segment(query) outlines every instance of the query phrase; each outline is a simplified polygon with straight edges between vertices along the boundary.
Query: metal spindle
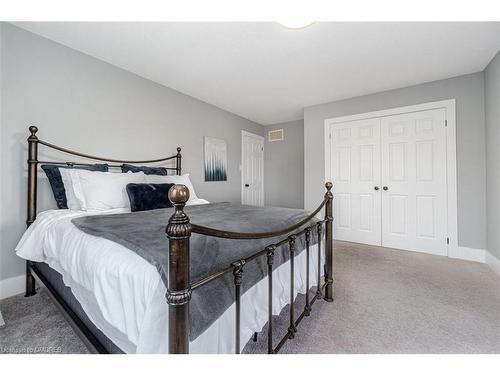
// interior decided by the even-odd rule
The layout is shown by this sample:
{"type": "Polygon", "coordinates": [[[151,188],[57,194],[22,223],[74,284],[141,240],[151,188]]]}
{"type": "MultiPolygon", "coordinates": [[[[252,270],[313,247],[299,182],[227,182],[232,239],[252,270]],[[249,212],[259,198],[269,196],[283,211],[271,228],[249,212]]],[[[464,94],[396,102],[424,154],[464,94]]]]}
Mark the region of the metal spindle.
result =
{"type": "Polygon", "coordinates": [[[296,236],[292,234],[289,238],[290,263],[290,325],[288,330],[289,334],[289,339],[293,339],[297,330],[295,325],[294,310],[294,268],[295,248],[295,244],[296,236]]]}
{"type": "Polygon", "coordinates": [[[268,278],[268,354],[274,354],[273,343],[273,326],[272,321],[273,316],[272,291],[272,286],[273,282],[272,275],[273,270],[274,258],[275,246],[268,246],[267,249],[267,256],[268,278]]]}
{"type": "Polygon", "coordinates": [[[305,316],[309,316],[311,311],[309,292],[310,284],[310,247],[311,231],[308,227],[305,232],[306,248],[306,299],[305,306],[304,310],[305,316]]]}
{"type": "Polygon", "coordinates": [[[317,298],[321,298],[322,294],[321,287],[321,271],[320,273],[321,267],[321,250],[322,230],[322,222],[318,222],[317,225],[318,248],[318,252],[317,271],[317,287],[316,294],[317,298]]]}
{"type": "Polygon", "coordinates": [[[232,264],[234,267],[233,271],[235,290],[235,296],[236,318],[236,322],[235,343],[235,354],[240,354],[240,327],[241,295],[241,287],[243,271],[243,268],[245,264],[245,260],[241,260],[232,264]]]}

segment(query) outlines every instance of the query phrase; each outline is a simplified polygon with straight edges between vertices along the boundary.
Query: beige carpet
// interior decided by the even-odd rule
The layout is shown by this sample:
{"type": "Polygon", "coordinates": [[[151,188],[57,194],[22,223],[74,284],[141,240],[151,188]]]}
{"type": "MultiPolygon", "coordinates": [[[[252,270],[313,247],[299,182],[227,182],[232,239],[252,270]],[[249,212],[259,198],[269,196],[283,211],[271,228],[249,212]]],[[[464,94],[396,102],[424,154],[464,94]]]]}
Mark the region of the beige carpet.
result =
{"type": "MultiPolygon", "coordinates": [[[[423,254],[355,244],[336,242],[335,302],[331,304],[321,301],[314,305],[312,315],[301,323],[296,338],[287,342],[282,353],[500,353],[500,278],[484,264],[463,261],[423,254]]],[[[85,352],[79,339],[66,324],[48,298],[44,298],[42,292],[42,298],[28,299],[18,296],[0,302],[6,325],[0,328],[0,346],[12,348],[27,345],[60,347],[62,352],[85,352]]],[[[266,351],[265,328],[256,343],[250,342],[245,347],[245,353],[261,353],[266,351]]],[[[276,329],[285,332],[287,324],[287,310],[275,322],[276,329]]]]}
{"type": "MultiPolygon", "coordinates": [[[[500,353],[500,279],[487,265],[424,254],[342,242],[337,242],[335,258],[336,264],[336,287],[334,304],[320,303],[316,308],[310,319],[303,322],[295,340],[288,342],[283,351],[287,353],[500,353]]],[[[264,348],[264,341],[256,344],[248,343],[246,352],[255,352],[264,348]]]]}

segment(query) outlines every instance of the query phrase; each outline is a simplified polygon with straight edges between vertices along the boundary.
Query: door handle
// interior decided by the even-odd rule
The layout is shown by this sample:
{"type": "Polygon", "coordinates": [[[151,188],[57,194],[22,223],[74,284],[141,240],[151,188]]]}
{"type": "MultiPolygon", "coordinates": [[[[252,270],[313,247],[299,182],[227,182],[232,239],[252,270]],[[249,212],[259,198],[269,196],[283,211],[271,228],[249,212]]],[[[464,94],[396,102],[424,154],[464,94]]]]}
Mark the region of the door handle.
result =
{"type": "Polygon", "coordinates": [[[248,187],[249,187],[249,184],[246,184],[243,186],[248,187]]]}
{"type": "Polygon", "coordinates": [[[383,186],[383,190],[386,191],[390,189],[386,186],[383,186]]]}
{"type": "Polygon", "coordinates": [[[379,189],[379,186],[375,186],[374,189],[376,191],[380,190],[379,189]]]}

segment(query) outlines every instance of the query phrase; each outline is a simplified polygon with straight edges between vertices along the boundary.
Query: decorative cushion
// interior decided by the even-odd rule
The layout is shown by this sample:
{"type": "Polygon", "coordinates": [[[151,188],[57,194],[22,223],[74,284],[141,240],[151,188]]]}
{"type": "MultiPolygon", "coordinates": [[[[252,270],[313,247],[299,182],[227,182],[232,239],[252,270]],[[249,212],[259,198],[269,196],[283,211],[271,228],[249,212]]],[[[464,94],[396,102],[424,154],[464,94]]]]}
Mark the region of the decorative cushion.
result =
{"type": "Polygon", "coordinates": [[[121,167],[123,173],[131,172],[135,173],[140,172],[144,172],[144,174],[149,175],[167,175],[169,171],[165,168],[161,167],[136,166],[128,164],[123,164],[121,167]]]}
{"type": "Polygon", "coordinates": [[[69,165],[41,165],[41,167],[44,171],[48,179],[58,208],[61,209],[67,209],[68,207],[66,193],[62,179],[59,169],[80,169],[92,171],[108,172],[108,164],[95,164],[93,165],[77,165],[73,166],[69,165]]]}
{"type": "Polygon", "coordinates": [[[172,204],[168,197],[168,191],[174,184],[167,183],[159,184],[146,184],[128,183],[126,189],[130,202],[131,212],[139,211],[143,211],[163,208],[172,207],[172,204]]]}
{"type": "Polygon", "coordinates": [[[194,201],[198,198],[194,189],[194,187],[190,180],[189,174],[185,174],[180,176],[178,175],[159,176],[155,175],[146,175],[146,182],[155,184],[164,183],[180,184],[185,185],[189,189],[190,195],[189,199],[187,203],[188,205],[194,201]]]}

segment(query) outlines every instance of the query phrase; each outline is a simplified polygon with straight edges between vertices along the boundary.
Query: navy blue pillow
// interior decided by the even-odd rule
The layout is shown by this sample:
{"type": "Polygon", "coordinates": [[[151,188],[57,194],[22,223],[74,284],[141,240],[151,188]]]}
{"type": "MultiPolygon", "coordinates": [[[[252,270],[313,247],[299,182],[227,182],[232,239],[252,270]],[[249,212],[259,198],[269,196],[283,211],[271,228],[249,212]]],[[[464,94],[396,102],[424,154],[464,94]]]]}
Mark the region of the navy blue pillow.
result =
{"type": "Polygon", "coordinates": [[[165,183],[163,184],[146,184],[128,183],[126,189],[130,203],[132,212],[139,211],[143,211],[163,208],[172,207],[172,204],[168,197],[168,192],[174,184],[165,183]]]}
{"type": "Polygon", "coordinates": [[[126,164],[121,165],[122,173],[132,172],[135,173],[139,172],[143,172],[147,175],[166,175],[168,174],[168,170],[166,168],[160,167],[135,166],[134,165],[126,164]]]}
{"type": "Polygon", "coordinates": [[[59,209],[68,209],[65,189],[59,169],[62,168],[71,168],[88,170],[93,171],[108,172],[108,164],[95,164],[93,165],[77,165],[73,166],[69,165],[41,165],[41,167],[44,171],[48,178],[50,185],[52,189],[55,200],[59,209]]]}

